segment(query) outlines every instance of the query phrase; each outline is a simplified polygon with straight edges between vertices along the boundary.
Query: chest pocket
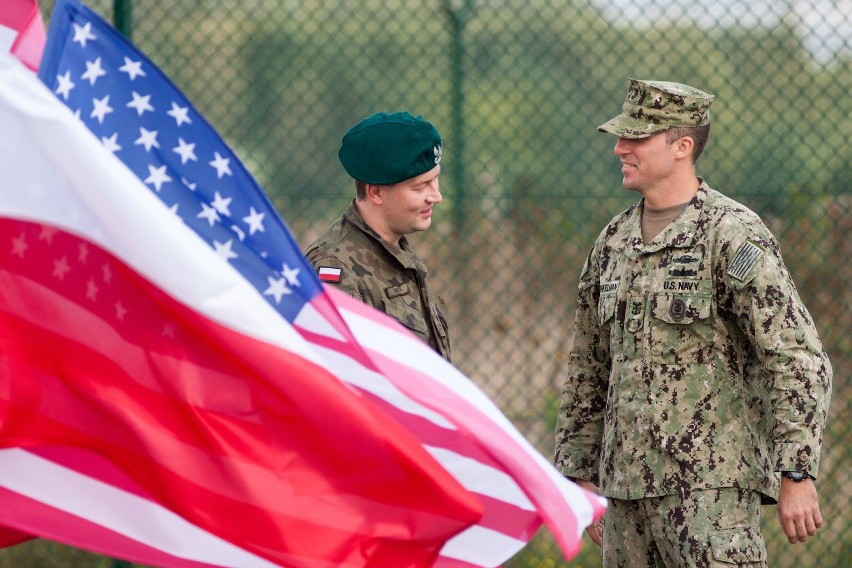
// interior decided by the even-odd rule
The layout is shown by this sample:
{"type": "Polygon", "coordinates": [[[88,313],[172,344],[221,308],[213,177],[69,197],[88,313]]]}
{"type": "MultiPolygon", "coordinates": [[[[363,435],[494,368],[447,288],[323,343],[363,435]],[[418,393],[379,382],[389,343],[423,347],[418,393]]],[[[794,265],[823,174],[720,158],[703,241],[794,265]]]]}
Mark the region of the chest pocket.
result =
{"type": "Polygon", "coordinates": [[[652,354],[664,362],[675,364],[707,363],[713,336],[711,313],[712,303],[710,294],[698,292],[678,292],[672,291],[654,294],[651,299],[651,307],[650,346],[652,354]]]}
{"type": "Polygon", "coordinates": [[[424,312],[418,289],[410,283],[406,282],[398,286],[389,286],[384,291],[383,304],[385,313],[393,317],[428,343],[429,328],[424,316],[424,312]]]}

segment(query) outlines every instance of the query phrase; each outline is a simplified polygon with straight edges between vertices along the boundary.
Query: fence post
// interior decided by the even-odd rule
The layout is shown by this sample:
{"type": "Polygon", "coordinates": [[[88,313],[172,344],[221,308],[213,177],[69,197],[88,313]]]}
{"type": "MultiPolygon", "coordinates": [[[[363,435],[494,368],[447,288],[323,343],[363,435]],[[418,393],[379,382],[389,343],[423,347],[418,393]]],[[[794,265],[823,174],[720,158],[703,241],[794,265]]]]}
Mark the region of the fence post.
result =
{"type": "Polygon", "coordinates": [[[455,221],[454,226],[459,230],[464,224],[466,213],[466,201],[464,145],[465,138],[464,125],[464,91],[463,87],[464,79],[463,63],[464,55],[464,40],[463,35],[465,26],[473,11],[473,0],[463,0],[462,5],[457,8],[453,6],[452,0],[443,0],[442,7],[449,20],[451,32],[451,60],[452,92],[451,96],[452,114],[452,126],[454,145],[452,149],[453,158],[451,175],[455,197],[454,215],[455,221]]]}
{"type": "Polygon", "coordinates": [[[114,27],[127,38],[130,39],[132,32],[132,0],[113,0],[114,20],[114,27]]]}

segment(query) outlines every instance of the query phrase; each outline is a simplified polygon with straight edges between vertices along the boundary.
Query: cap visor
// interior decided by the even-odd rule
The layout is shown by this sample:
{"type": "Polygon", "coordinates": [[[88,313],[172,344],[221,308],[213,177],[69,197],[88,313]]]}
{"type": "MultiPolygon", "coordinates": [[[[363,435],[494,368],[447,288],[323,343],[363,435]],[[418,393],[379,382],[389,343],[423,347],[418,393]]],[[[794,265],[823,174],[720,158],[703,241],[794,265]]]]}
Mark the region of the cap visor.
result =
{"type": "Polygon", "coordinates": [[[597,127],[598,131],[612,134],[622,138],[633,139],[637,139],[646,138],[660,131],[665,130],[667,126],[636,119],[625,114],[622,114],[617,116],[605,123],[597,127]]]}

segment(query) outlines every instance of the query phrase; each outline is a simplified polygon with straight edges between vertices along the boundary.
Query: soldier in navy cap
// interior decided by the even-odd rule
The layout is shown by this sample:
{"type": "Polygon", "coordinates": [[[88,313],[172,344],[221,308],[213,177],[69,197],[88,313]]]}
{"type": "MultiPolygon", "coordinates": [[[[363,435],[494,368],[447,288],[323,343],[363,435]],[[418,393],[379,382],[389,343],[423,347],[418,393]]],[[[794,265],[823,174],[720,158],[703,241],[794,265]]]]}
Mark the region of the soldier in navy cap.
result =
{"type": "Polygon", "coordinates": [[[395,318],[449,361],[450,347],[443,299],[426,288],[427,268],[411,248],[405,235],[428,229],[431,225],[434,206],[442,202],[439,182],[442,142],[437,129],[421,117],[404,112],[381,112],[365,118],[344,133],[338,155],[344,169],[354,180],[356,196],[349,207],[306,251],[306,257],[318,272],[320,280],[337,287],[395,318]]]}
{"type": "Polygon", "coordinates": [[[580,276],[574,332],[557,428],[556,464],[565,476],[611,500],[605,517],[586,531],[601,548],[606,568],[768,566],[760,526],[760,504],[775,502],[782,527],[790,543],[803,542],[823,525],[815,485],[831,392],[832,368],[812,320],[782,259],[778,242],[754,212],[712,188],[694,169],[709,137],[712,95],[679,82],[630,80],[621,113],[597,128],[618,137],[613,150],[620,162],[623,187],[640,194],[640,201],[613,219],[597,238],[580,276]]]}

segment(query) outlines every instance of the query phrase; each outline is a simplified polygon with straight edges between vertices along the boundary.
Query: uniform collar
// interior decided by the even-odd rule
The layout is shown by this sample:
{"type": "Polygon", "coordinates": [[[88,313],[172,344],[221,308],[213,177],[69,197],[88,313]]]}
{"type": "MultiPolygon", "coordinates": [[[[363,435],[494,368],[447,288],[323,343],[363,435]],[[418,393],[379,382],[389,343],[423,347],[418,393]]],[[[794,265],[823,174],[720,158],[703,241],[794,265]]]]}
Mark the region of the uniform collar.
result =
{"type": "Polygon", "coordinates": [[[353,199],[348,208],[344,214],[344,218],[355,227],[376,241],[406,268],[411,268],[423,273],[424,277],[426,273],[426,266],[414,253],[405,235],[400,237],[398,244],[394,245],[386,241],[373,229],[368,225],[357,208],[353,199]]]}
{"type": "Polygon", "coordinates": [[[641,228],[642,202],[633,207],[625,221],[625,226],[632,229],[621,239],[621,246],[628,257],[634,260],[642,254],[648,254],[656,252],[664,248],[687,248],[694,245],[697,237],[698,221],[709,191],[709,187],[703,179],[699,178],[700,185],[696,193],[679,216],[654,239],[647,245],[642,241],[641,228]]]}

